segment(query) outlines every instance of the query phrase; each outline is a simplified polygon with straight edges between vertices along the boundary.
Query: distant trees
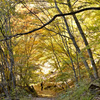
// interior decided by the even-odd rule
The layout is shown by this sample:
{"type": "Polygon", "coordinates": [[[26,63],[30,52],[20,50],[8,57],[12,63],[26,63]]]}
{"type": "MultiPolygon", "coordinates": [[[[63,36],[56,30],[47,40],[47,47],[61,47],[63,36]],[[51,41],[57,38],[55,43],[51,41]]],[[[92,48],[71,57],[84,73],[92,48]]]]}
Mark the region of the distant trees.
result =
{"type": "MultiPolygon", "coordinates": [[[[52,22],[55,18],[59,16],[63,16],[63,17],[65,24],[67,30],[71,40],[73,41],[73,45],[75,46],[77,52],[79,53],[80,57],[82,60],[88,72],[91,79],[92,80],[94,80],[94,77],[97,78],[98,78],[98,71],[96,65],[94,61],[93,55],[90,47],[84,32],[80,24],[78,19],[73,10],[73,8],[70,2],[70,0],[67,0],[66,6],[67,4],[69,8],[68,13],[70,10],[71,14],[72,15],[78,30],[80,32],[81,36],[82,37],[88,53],[92,67],[93,67],[94,75],[93,77],[93,75],[91,71],[90,72],[90,68],[88,64],[89,64],[86,59],[82,53],[81,49],[80,48],[82,47],[79,47],[75,39],[76,37],[75,38],[71,31],[66,19],[64,15],[66,15],[68,14],[64,14],[62,11],[64,10],[61,11],[57,5],[57,4],[58,3],[60,7],[61,2],[58,1],[58,2],[55,1],[57,0],[54,0],[56,8],[60,14],[59,14],[55,16],[47,23],[42,26],[45,27],[45,25],[46,25],[52,22]]],[[[85,8],[85,9],[77,11],[75,12],[85,11],[83,10],[88,10],[88,7],[87,9],[85,8]]],[[[73,62],[71,58],[70,58],[73,68],[74,68],[73,62]]],[[[75,2],[72,1],[72,2],[75,6],[75,3],[77,3],[77,1],[75,2]]],[[[59,33],[59,35],[63,37],[62,33],[59,33]]],[[[75,73],[75,68],[74,70],[74,75],[75,73]]],[[[67,48],[67,52],[68,54],[68,50],[67,48]]],[[[49,1],[52,2],[53,4],[53,1],[49,1]]],[[[64,3],[61,4],[64,5],[64,3]]],[[[58,24],[57,24],[58,26],[60,25],[58,24]]],[[[82,6],[84,7],[86,6],[82,6]]],[[[78,7],[77,9],[79,9],[78,7]]],[[[91,9],[90,7],[89,9],[91,9]]],[[[60,27],[59,29],[61,29],[60,27]]],[[[48,11],[49,13],[49,10],[48,11]]],[[[76,78],[76,75],[75,76],[76,78]]]]}

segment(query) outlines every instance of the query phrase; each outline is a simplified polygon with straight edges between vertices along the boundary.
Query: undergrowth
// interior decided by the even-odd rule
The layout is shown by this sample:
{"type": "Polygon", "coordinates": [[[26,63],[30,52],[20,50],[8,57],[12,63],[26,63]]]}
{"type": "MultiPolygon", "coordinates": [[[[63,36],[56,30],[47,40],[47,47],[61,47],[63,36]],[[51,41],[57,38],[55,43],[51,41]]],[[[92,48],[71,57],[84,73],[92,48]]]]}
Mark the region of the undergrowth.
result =
{"type": "Polygon", "coordinates": [[[68,89],[62,93],[61,93],[57,99],[58,100],[90,100],[95,96],[91,94],[90,93],[88,89],[89,85],[89,81],[88,83],[82,81],[78,84],[80,85],[73,88],[68,89]]]}

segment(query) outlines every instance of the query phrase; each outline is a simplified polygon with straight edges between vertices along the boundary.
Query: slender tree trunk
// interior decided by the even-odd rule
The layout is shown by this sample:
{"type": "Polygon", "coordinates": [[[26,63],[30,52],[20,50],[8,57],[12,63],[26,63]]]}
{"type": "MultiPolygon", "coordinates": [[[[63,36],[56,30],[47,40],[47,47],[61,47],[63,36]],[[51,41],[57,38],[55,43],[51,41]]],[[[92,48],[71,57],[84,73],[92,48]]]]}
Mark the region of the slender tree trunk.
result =
{"type": "MultiPolygon", "coordinates": [[[[80,33],[86,46],[88,47],[89,45],[89,44],[86,38],[81,26],[75,14],[72,15],[74,19],[80,33]]],[[[90,58],[91,64],[93,68],[95,78],[98,78],[98,71],[95,63],[93,58],[91,49],[89,47],[87,50],[87,51],[90,58]]],[[[68,5],[71,12],[73,12],[72,6],[71,5],[70,0],[67,0],[68,5]]]]}
{"type": "MultiPolygon", "coordinates": [[[[88,64],[85,59],[81,53],[80,49],[75,40],[74,36],[71,34],[70,29],[67,22],[66,18],[63,16],[62,16],[64,20],[68,33],[72,41],[74,46],[75,46],[76,50],[81,56],[81,58],[88,72],[92,82],[92,80],[94,80],[93,74],[92,74],[88,65],[88,64]]],[[[56,4],[56,8],[58,9],[60,14],[62,14],[62,12],[60,10],[57,6],[56,4]]],[[[55,0],[55,2],[56,2],[56,1],[55,0]]]]}
{"type": "Polygon", "coordinates": [[[68,45],[66,40],[66,38],[64,42],[64,40],[62,36],[61,35],[62,41],[63,43],[65,48],[66,48],[68,54],[72,65],[72,70],[73,68],[74,75],[76,82],[77,85],[78,83],[78,77],[77,77],[75,68],[72,58],[70,54],[68,45]]]}
{"type": "MultiPolygon", "coordinates": [[[[12,50],[11,41],[8,41],[6,40],[4,41],[9,52],[9,58],[10,58],[9,62],[5,55],[3,51],[2,52],[4,58],[8,69],[9,69],[11,77],[12,85],[15,90],[15,81],[13,71],[12,71],[14,64],[13,51],[12,50]]],[[[1,32],[4,38],[6,38],[6,35],[9,35],[7,34],[9,30],[10,25],[9,27],[8,24],[11,22],[8,23],[7,19],[8,20],[4,15],[4,19],[7,21],[5,21],[5,25],[2,27],[1,32]],[[3,32],[3,30],[4,30],[4,31],[3,32]]],[[[10,95],[10,94],[9,93],[9,95],[10,95]]]]}
{"type": "Polygon", "coordinates": [[[78,54],[76,50],[76,54],[77,66],[79,74],[79,78],[81,79],[81,76],[79,63],[78,58],[78,54]]]}
{"type": "Polygon", "coordinates": [[[0,45],[1,58],[2,60],[1,59],[2,65],[0,65],[1,68],[2,66],[2,78],[3,78],[2,82],[4,82],[5,86],[4,88],[4,85],[0,84],[6,96],[6,97],[10,98],[10,96],[8,92],[7,86],[8,82],[7,84],[6,79],[4,71],[4,61],[3,63],[4,56],[3,58],[4,54],[4,53],[1,47],[0,45]]]}
{"type": "Polygon", "coordinates": [[[58,67],[59,68],[61,73],[62,73],[62,69],[61,68],[60,63],[56,54],[53,46],[52,40],[51,39],[51,44],[53,53],[56,59],[56,60],[58,67]]]}

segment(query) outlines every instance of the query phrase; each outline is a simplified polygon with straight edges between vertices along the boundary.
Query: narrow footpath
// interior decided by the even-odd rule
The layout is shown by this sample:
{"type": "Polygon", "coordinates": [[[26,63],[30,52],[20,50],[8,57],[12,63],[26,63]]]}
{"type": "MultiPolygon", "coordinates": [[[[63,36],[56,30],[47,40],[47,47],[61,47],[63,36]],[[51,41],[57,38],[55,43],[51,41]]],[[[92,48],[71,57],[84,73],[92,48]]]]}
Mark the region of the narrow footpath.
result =
{"type": "Polygon", "coordinates": [[[34,86],[34,87],[37,92],[37,93],[39,97],[33,97],[32,100],[56,100],[56,99],[55,96],[56,98],[56,93],[53,89],[49,89],[49,87],[46,91],[45,89],[41,90],[41,86],[37,85],[34,86]]]}
{"type": "Polygon", "coordinates": [[[33,100],[57,100],[54,98],[43,98],[39,97],[41,98],[35,97],[37,98],[33,98],[33,100]]]}

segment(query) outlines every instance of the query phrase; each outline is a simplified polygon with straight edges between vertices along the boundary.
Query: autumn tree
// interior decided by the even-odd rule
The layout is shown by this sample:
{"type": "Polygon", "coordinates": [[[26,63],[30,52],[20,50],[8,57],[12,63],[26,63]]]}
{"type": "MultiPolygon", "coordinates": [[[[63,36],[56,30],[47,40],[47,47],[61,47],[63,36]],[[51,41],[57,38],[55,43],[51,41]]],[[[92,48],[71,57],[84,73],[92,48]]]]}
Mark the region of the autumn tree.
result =
{"type": "MultiPolygon", "coordinates": [[[[79,72],[79,73],[84,64],[85,67],[91,79],[98,78],[98,71],[97,67],[95,63],[95,58],[99,56],[95,55],[95,57],[93,52],[95,52],[99,55],[99,53],[95,48],[95,43],[100,44],[96,40],[99,35],[98,29],[99,31],[99,25],[94,24],[99,22],[98,21],[99,17],[96,17],[95,21],[93,21],[93,23],[96,27],[97,28],[93,28],[93,26],[89,25],[88,21],[92,23],[88,18],[92,19],[93,18],[89,15],[89,11],[94,11],[93,13],[91,12],[94,16],[99,16],[99,12],[94,10],[100,10],[100,7],[97,7],[95,4],[87,2],[79,1],[69,0],[65,1],[65,0],[61,1],[57,0],[30,0],[24,1],[16,0],[18,1],[11,0],[13,1],[2,1],[0,4],[2,9],[0,12],[1,12],[0,21],[0,38],[1,36],[0,43],[0,53],[1,59],[0,63],[1,69],[2,83],[4,82],[6,84],[10,84],[10,89],[12,85],[14,89],[16,84],[20,83],[21,85],[28,86],[33,82],[34,84],[37,80],[38,77],[41,81],[37,73],[39,69],[39,66],[44,66],[44,64],[48,62],[53,68],[57,70],[57,72],[61,73],[60,75],[66,76],[65,79],[63,78],[64,81],[71,77],[75,76],[74,77],[77,83],[78,83],[77,67],[79,72]],[[93,71],[91,71],[90,65],[92,65],[93,71]],[[93,36],[90,36],[86,33],[92,34],[93,36]],[[96,35],[95,36],[93,34],[95,31],[96,35]],[[93,77],[93,73],[94,71],[94,75],[93,77]],[[93,33],[89,32],[92,31],[93,33]],[[91,7],[94,6],[96,7],[91,7]],[[86,12],[88,13],[83,13],[86,12]],[[86,25],[83,24],[85,23],[86,25]],[[15,77],[16,74],[16,79],[15,77]],[[19,81],[18,79],[19,76],[19,81]]],[[[9,97],[8,88],[2,84],[0,84],[1,86],[4,90],[7,97],[9,97]]],[[[99,47],[98,45],[97,48],[99,47]]]]}
{"type": "Polygon", "coordinates": [[[12,3],[12,1],[1,1],[0,6],[2,7],[0,7],[2,10],[1,9],[0,24],[0,31],[1,39],[5,38],[3,39],[5,39],[4,41],[0,43],[1,44],[1,48],[0,46],[2,52],[1,53],[1,59],[3,60],[1,60],[3,72],[3,76],[2,76],[4,80],[3,81],[2,83],[4,84],[1,85],[7,97],[11,96],[8,94],[7,86],[10,88],[8,89],[14,88],[15,90],[15,79],[13,71],[14,65],[13,49],[12,40],[6,40],[7,36],[12,35],[11,28],[11,22],[10,24],[11,20],[11,15],[13,14],[14,8],[13,10],[14,6],[15,5],[12,6],[13,3],[14,5],[14,2],[12,3]]]}

